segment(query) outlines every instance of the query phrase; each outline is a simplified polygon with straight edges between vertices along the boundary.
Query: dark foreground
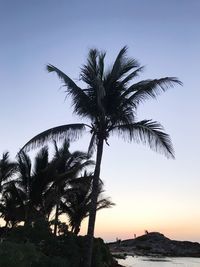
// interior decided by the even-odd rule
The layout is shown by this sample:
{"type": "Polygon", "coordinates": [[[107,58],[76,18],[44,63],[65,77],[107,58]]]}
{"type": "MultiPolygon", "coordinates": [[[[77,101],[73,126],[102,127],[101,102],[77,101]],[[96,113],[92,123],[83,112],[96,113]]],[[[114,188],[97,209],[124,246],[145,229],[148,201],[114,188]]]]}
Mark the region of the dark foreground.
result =
{"type": "MultiPolygon", "coordinates": [[[[14,267],[18,266],[22,267],[26,267],[30,266],[35,267],[82,267],[84,258],[85,248],[85,237],[81,236],[77,236],[69,232],[55,237],[48,228],[43,225],[38,224],[33,227],[29,226],[20,226],[12,229],[6,228],[0,228],[0,266],[5,267],[14,267]]],[[[94,240],[94,245],[92,263],[92,267],[115,267],[119,266],[112,256],[107,246],[102,239],[98,238],[94,240]]]]}

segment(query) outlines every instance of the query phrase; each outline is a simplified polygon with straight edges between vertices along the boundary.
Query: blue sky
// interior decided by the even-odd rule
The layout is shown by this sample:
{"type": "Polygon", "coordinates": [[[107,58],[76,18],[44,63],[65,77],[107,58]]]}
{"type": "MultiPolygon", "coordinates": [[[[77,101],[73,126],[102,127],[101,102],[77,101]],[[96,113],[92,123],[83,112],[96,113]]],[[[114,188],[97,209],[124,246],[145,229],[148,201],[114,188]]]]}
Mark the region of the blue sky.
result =
{"type": "MultiPolygon", "coordinates": [[[[198,228],[200,221],[200,198],[199,191],[200,185],[199,172],[200,129],[198,116],[200,112],[199,100],[200,96],[199,88],[200,36],[200,2],[196,0],[189,1],[181,0],[171,1],[142,0],[76,1],[26,0],[8,1],[0,0],[0,76],[1,80],[0,99],[0,118],[1,128],[0,151],[9,150],[13,158],[17,152],[31,137],[44,130],[57,125],[79,121],[72,113],[69,100],[64,101],[65,95],[60,88],[61,84],[57,77],[46,72],[45,65],[49,63],[56,65],[78,82],[80,67],[84,62],[89,48],[96,47],[107,52],[107,62],[108,66],[112,63],[120,49],[125,45],[129,46],[128,54],[138,59],[146,68],[140,79],[170,76],[176,76],[184,83],[183,87],[178,86],[161,95],[157,101],[149,101],[139,107],[138,114],[138,119],[153,119],[162,123],[166,130],[171,136],[176,154],[176,160],[169,160],[141,145],[128,144],[114,137],[110,140],[110,147],[106,147],[103,160],[102,171],[102,178],[105,182],[106,192],[117,205],[111,210],[100,212],[97,219],[96,235],[100,235],[107,239],[111,239],[118,235],[122,238],[130,237],[133,233],[142,234],[144,229],[160,231],[173,238],[190,239],[200,241],[200,235],[198,228]]],[[[80,148],[86,150],[89,137],[72,145],[72,149],[80,148]]]]}

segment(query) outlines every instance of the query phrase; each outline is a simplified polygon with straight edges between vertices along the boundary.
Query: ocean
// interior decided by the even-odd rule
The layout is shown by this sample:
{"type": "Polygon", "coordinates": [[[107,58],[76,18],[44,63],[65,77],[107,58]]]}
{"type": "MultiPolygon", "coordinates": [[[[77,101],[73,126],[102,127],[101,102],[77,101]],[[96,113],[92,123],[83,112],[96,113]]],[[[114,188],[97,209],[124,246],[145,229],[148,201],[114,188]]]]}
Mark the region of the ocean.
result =
{"type": "Polygon", "coordinates": [[[163,257],[163,258],[143,257],[138,257],[126,256],[128,257],[124,260],[118,260],[118,263],[124,266],[129,267],[177,267],[200,267],[200,258],[182,258],[184,257],[177,258],[163,257]]]}

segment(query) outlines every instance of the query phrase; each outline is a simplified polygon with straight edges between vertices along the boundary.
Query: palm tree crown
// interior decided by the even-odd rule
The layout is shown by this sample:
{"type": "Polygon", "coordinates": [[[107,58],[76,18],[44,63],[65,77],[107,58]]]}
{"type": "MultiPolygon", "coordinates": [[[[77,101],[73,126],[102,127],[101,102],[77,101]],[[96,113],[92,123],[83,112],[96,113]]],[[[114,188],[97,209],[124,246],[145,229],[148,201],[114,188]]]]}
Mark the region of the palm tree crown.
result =
{"type": "Polygon", "coordinates": [[[64,73],[53,65],[47,65],[48,72],[55,72],[64,83],[67,95],[71,95],[74,113],[80,116],[90,120],[90,125],[81,123],[64,125],[49,129],[31,139],[24,147],[32,147],[42,145],[49,140],[56,139],[65,139],[66,137],[72,140],[77,139],[84,130],[89,127],[92,136],[89,148],[90,153],[100,136],[106,141],[110,135],[115,133],[132,141],[147,143],[151,148],[164,154],[168,157],[174,157],[174,153],[170,138],[167,134],[163,132],[163,127],[157,122],[150,120],[137,121],[136,114],[137,108],[140,103],[150,98],[156,98],[162,91],[166,91],[168,88],[181,83],[176,77],[167,77],[159,79],[145,80],[130,85],[131,81],[138,76],[143,69],[140,65],[137,60],[126,58],[127,47],[123,47],[119,53],[112,67],[105,72],[104,63],[105,53],[100,52],[96,49],[91,49],[88,56],[87,63],[81,67],[80,79],[87,84],[86,88],[82,89],[77,85],[64,73]]]}

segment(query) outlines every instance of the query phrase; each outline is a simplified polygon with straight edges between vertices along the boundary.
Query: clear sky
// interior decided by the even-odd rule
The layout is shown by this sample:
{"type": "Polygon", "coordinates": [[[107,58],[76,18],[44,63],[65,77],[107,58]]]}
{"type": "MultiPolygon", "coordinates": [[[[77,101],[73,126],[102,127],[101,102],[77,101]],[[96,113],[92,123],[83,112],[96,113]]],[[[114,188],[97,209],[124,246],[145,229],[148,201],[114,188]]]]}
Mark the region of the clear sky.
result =
{"type": "MultiPolygon", "coordinates": [[[[140,79],[170,76],[176,76],[184,83],[183,87],[178,86],[161,95],[157,101],[150,101],[140,106],[138,113],[139,119],[153,119],[162,123],[167,131],[171,136],[176,154],[176,160],[168,160],[163,156],[155,153],[141,145],[126,143],[114,137],[110,139],[110,147],[106,147],[103,159],[101,177],[105,183],[106,194],[110,196],[116,204],[114,208],[99,212],[97,218],[96,235],[111,241],[117,238],[130,238],[135,234],[143,234],[145,229],[149,231],[159,231],[174,239],[186,239],[200,241],[200,159],[199,155],[200,147],[200,128],[199,121],[200,107],[199,103],[200,95],[200,70],[199,66],[200,58],[200,0],[106,0],[97,1],[93,0],[76,1],[64,0],[0,0],[0,122],[1,126],[0,151],[9,150],[13,158],[19,149],[32,137],[42,131],[51,127],[80,120],[73,116],[69,100],[64,101],[65,94],[59,88],[61,84],[55,75],[45,72],[45,64],[50,63],[56,65],[74,79],[78,80],[80,67],[84,62],[89,48],[95,47],[107,51],[107,65],[111,64],[120,49],[127,44],[129,48],[129,55],[138,59],[146,68],[140,79]]],[[[88,137],[72,145],[72,149],[87,149],[88,137]]]]}

